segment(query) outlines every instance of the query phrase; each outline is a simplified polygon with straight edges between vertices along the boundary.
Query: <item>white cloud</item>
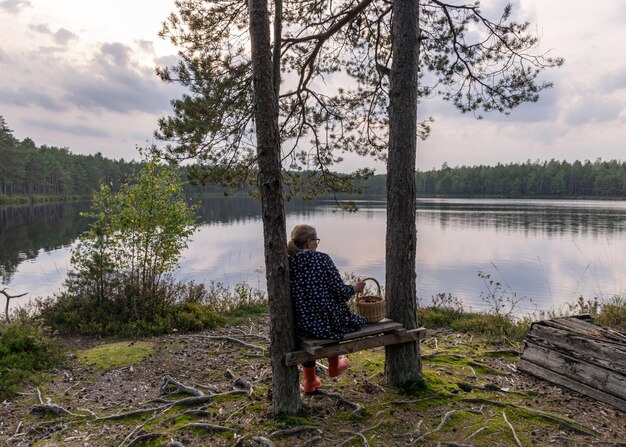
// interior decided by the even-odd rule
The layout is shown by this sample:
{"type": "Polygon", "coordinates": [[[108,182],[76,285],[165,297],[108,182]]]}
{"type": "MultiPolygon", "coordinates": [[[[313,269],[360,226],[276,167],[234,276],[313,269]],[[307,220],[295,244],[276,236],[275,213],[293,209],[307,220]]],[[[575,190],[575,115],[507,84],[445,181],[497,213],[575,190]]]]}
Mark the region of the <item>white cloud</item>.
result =
{"type": "Polygon", "coordinates": [[[66,45],[70,42],[78,39],[78,36],[67,29],[61,28],[54,34],[54,39],[56,43],[64,46],[66,45]]]}
{"type": "Polygon", "coordinates": [[[6,0],[0,2],[0,9],[4,10],[10,14],[19,14],[23,10],[32,6],[31,2],[27,0],[6,0]]]}

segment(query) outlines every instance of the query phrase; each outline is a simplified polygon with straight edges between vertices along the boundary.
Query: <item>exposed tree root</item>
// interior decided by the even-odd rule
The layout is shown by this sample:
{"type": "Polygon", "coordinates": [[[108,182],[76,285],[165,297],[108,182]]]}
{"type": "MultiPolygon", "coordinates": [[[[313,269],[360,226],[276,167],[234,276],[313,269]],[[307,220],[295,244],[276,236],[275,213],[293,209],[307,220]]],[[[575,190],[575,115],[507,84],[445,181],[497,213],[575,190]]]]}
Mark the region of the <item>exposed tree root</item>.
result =
{"type": "Polygon", "coordinates": [[[568,422],[557,416],[513,404],[504,403],[482,398],[465,398],[461,401],[487,404],[503,408],[511,408],[523,411],[533,416],[545,419],[549,421],[557,424],[562,428],[569,430],[575,433],[587,436],[598,436],[598,433],[594,430],[577,423],[582,429],[568,422]]]}
{"type": "Polygon", "coordinates": [[[234,337],[228,336],[221,336],[199,335],[189,335],[183,337],[187,338],[192,337],[205,339],[219,341],[224,341],[240,345],[252,350],[261,351],[265,351],[267,348],[249,343],[234,337]]]}
{"type": "Polygon", "coordinates": [[[118,420],[143,414],[163,410],[167,406],[160,406],[162,407],[157,407],[142,409],[135,410],[123,413],[120,413],[106,416],[98,417],[94,420],[100,421],[111,420],[118,420]]]}
{"type": "Polygon", "coordinates": [[[514,427],[508,420],[506,416],[506,413],[503,409],[502,414],[503,418],[506,423],[509,427],[512,433],[518,447],[523,447],[523,445],[518,437],[514,427]]]}
{"type": "Polygon", "coordinates": [[[452,416],[457,410],[451,410],[444,415],[439,425],[434,429],[424,434],[417,437],[411,444],[413,445],[425,439],[435,433],[441,430],[450,420],[452,416]]]}
{"type": "Polygon", "coordinates": [[[357,417],[362,417],[363,407],[359,404],[357,404],[346,399],[338,393],[330,393],[322,390],[318,390],[315,395],[320,395],[335,399],[337,403],[345,405],[353,409],[352,416],[357,417]]]}
{"type": "Polygon", "coordinates": [[[88,417],[85,415],[77,414],[55,404],[39,404],[34,406],[31,410],[32,413],[43,413],[41,414],[52,413],[58,415],[66,414],[75,417],[83,418],[88,417]]]}
{"type": "Polygon", "coordinates": [[[157,438],[162,437],[162,435],[157,433],[146,433],[136,437],[127,444],[127,447],[131,447],[137,444],[152,440],[157,438]]]}
{"type": "Polygon", "coordinates": [[[204,393],[192,387],[183,384],[177,381],[170,376],[166,374],[163,379],[163,383],[160,388],[160,396],[176,393],[180,393],[189,394],[195,396],[203,396],[204,393]],[[171,391],[171,387],[175,387],[173,391],[171,391]]]}
{"type": "Polygon", "coordinates": [[[351,432],[348,432],[353,434],[354,435],[344,441],[338,446],[342,446],[349,443],[353,440],[357,438],[361,439],[365,447],[369,447],[369,444],[364,434],[368,431],[374,430],[375,429],[384,423],[386,421],[381,421],[375,425],[371,427],[367,428],[355,433],[351,432]]]}
{"type": "Polygon", "coordinates": [[[464,439],[464,441],[467,441],[476,436],[485,430],[489,428],[485,426],[486,427],[482,427],[477,430],[464,439]]]}
{"type": "Polygon", "coordinates": [[[265,447],[275,447],[275,444],[269,439],[265,437],[261,436],[255,436],[251,439],[255,442],[265,447]]]}
{"type": "Polygon", "coordinates": [[[184,425],[177,428],[177,430],[188,429],[200,429],[209,431],[214,432],[218,432],[231,431],[235,432],[238,430],[234,428],[217,425],[206,423],[189,423],[184,425]]]}
{"type": "Polygon", "coordinates": [[[316,426],[309,426],[305,425],[303,426],[299,426],[287,429],[277,431],[273,432],[268,436],[273,437],[279,437],[288,436],[299,433],[307,431],[316,431],[321,434],[321,430],[316,426]]]}

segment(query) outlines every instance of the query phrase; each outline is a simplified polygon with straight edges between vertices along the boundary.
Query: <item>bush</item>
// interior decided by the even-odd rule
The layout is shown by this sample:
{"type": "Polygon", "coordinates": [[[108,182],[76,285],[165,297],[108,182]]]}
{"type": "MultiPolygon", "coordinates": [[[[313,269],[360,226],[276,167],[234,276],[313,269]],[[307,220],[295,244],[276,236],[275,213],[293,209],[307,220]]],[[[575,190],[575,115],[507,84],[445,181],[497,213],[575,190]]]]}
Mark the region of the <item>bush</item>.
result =
{"type": "Polygon", "coordinates": [[[267,302],[261,292],[250,287],[244,283],[238,284],[232,291],[219,283],[212,283],[208,290],[203,284],[177,282],[168,275],[151,298],[135,301],[141,305],[137,308],[139,319],[131,305],[133,293],[137,293],[131,285],[119,284],[103,302],[90,293],[84,294],[63,292],[55,297],[39,301],[36,305],[36,310],[44,322],[61,334],[78,334],[94,336],[131,336],[158,335],[174,331],[185,332],[214,328],[223,325],[228,321],[234,322],[241,318],[267,311],[267,302]]]}
{"type": "Polygon", "coordinates": [[[37,305],[37,311],[45,323],[61,334],[76,334],[104,336],[132,336],[155,335],[171,332],[175,330],[183,332],[212,328],[223,324],[224,320],[208,303],[208,294],[204,286],[193,283],[179,283],[168,277],[149,299],[133,300],[133,294],[138,292],[132,285],[120,283],[104,301],[90,294],[82,294],[63,292],[55,297],[39,301],[37,305]],[[133,302],[137,303],[139,307],[132,307],[133,302]]]}
{"type": "Polygon", "coordinates": [[[25,381],[36,379],[37,374],[55,367],[63,360],[62,351],[57,343],[44,335],[42,328],[32,320],[21,319],[12,323],[0,323],[0,397],[8,397],[19,389],[25,381]]]}

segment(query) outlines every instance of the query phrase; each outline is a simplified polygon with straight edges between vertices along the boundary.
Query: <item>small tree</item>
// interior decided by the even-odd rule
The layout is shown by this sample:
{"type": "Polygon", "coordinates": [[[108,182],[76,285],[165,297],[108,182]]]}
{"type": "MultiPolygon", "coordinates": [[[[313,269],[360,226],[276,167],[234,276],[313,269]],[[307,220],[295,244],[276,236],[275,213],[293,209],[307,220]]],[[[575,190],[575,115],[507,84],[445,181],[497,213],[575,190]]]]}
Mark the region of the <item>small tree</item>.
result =
{"type": "Polygon", "coordinates": [[[122,186],[121,192],[113,194],[107,185],[103,185],[93,196],[92,209],[85,214],[93,220],[88,230],[81,235],[79,244],[72,253],[71,262],[74,270],[66,282],[70,291],[85,293],[102,302],[117,294],[115,290],[122,286],[130,300],[135,316],[139,318],[140,301],[151,301],[161,284],[163,275],[177,267],[179,258],[196,226],[193,211],[184,199],[181,182],[174,170],[154,162],[148,162],[138,175],[122,186]]]}

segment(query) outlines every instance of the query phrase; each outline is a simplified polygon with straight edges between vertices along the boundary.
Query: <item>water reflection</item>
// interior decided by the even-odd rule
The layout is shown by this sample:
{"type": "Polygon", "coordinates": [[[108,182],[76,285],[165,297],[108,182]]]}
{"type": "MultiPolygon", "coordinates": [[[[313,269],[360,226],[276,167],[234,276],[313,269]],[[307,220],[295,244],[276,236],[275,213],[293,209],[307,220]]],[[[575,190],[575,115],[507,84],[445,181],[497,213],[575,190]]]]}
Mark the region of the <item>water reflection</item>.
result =
{"type": "Polygon", "coordinates": [[[86,229],[87,223],[86,219],[80,217],[80,212],[88,209],[88,204],[82,203],[70,203],[68,204],[49,204],[20,207],[0,207],[0,275],[3,286],[10,283],[20,264],[26,261],[36,259],[42,251],[47,253],[69,245],[76,239],[77,235],[86,229]]]}
{"type": "MultiPolygon", "coordinates": [[[[511,200],[420,200],[417,205],[418,251],[417,255],[418,295],[424,303],[440,291],[462,297],[467,308],[484,309],[486,305],[480,298],[486,289],[477,272],[488,273],[504,284],[504,293],[527,297],[520,307],[520,311],[557,308],[581,294],[589,298],[596,296],[605,298],[626,292],[626,202],[511,200]]],[[[69,246],[87,224],[77,214],[85,205],[55,205],[42,208],[34,207],[0,210],[0,267],[3,273],[3,284],[9,284],[14,293],[29,290],[32,296],[50,294],[62,284],[69,261],[69,246]]],[[[247,197],[210,197],[202,200],[200,214],[203,224],[186,251],[177,274],[180,278],[205,282],[218,281],[231,286],[243,280],[262,289],[265,283],[260,202],[247,197]]],[[[320,249],[332,256],[340,270],[377,278],[384,284],[385,201],[378,198],[359,198],[359,213],[350,213],[339,210],[333,200],[304,201],[294,200],[286,203],[288,232],[295,224],[307,222],[316,226],[321,240],[320,249]]]]}

